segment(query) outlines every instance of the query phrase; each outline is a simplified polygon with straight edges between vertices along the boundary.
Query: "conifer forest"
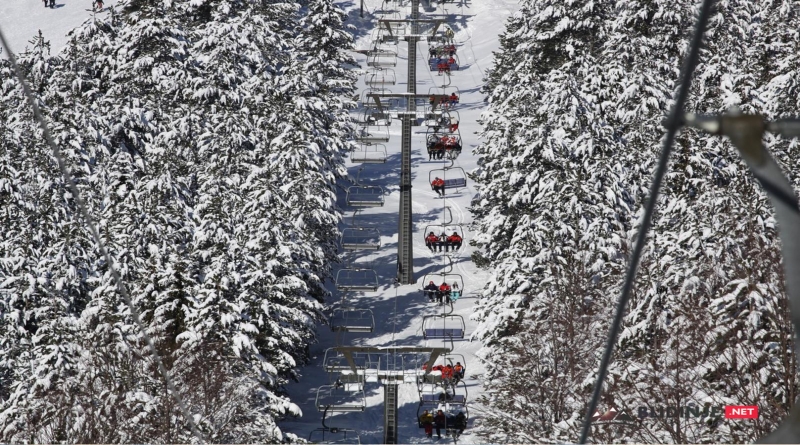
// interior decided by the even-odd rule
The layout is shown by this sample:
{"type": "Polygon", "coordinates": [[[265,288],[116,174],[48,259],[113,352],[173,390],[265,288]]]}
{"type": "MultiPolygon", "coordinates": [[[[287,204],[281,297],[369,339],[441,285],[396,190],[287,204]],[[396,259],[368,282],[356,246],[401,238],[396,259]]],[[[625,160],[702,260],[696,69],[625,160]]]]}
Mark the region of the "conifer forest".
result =
{"type": "MultiPolygon", "coordinates": [[[[408,11],[411,0],[368,0],[365,18],[359,17],[359,2],[336,0],[118,0],[85,17],[56,50],[44,25],[15,58],[111,259],[112,268],[93,236],[27,98],[12,61],[0,52],[0,443],[199,443],[305,443],[319,419],[310,415],[321,374],[322,346],[332,342],[331,309],[345,299],[336,286],[337,271],[349,264],[341,252],[343,228],[354,222],[341,198],[350,185],[365,179],[353,164],[365,101],[361,94],[368,65],[362,53],[381,9],[408,11]],[[130,297],[120,294],[117,273],[130,297]]],[[[467,323],[460,353],[466,355],[469,413],[467,429],[437,442],[472,443],[577,443],[643,213],[701,0],[446,0],[421,0],[422,9],[437,18],[449,12],[463,72],[431,73],[431,86],[447,78],[460,88],[461,162],[470,186],[462,194],[464,247],[455,267],[474,286],[453,304],[467,323]]],[[[787,290],[775,212],[765,192],[729,139],[683,127],[678,134],[600,398],[600,414],[613,407],[630,415],[632,421],[592,425],[590,443],[752,443],[774,431],[800,400],[800,370],[787,290]],[[757,420],[681,416],[637,417],[640,406],[713,407],[757,404],[757,420]]],[[[684,111],[715,115],[735,108],[770,119],[800,116],[800,0],[715,0],[684,111]]],[[[420,223],[416,251],[428,261],[407,301],[396,298],[393,249],[376,303],[374,324],[385,324],[392,343],[407,332],[393,326],[409,300],[422,304],[422,277],[438,271],[434,251],[428,259],[420,223]]],[[[800,140],[766,133],[763,143],[797,191],[800,187],[800,140]]],[[[417,426],[419,413],[402,419],[401,442],[436,443],[417,426]]],[[[415,209],[442,205],[428,189],[428,167],[414,189],[415,209]]],[[[386,170],[376,176],[387,180],[387,211],[396,213],[397,179],[386,170]]],[[[397,217],[380,225],[386,250],[397,241],[397,217]]],[[[432,162],[424,147],[413,146],[416,169],[432,162]]],[[[350,417],[358,428],[370,430],[381,412],[371,417],[350,417]]],[[[397,68],[397,87],[405,88],[405,65],[397,68]]],[[[401,414],[419,412],[416,399],[401,414]]]]}

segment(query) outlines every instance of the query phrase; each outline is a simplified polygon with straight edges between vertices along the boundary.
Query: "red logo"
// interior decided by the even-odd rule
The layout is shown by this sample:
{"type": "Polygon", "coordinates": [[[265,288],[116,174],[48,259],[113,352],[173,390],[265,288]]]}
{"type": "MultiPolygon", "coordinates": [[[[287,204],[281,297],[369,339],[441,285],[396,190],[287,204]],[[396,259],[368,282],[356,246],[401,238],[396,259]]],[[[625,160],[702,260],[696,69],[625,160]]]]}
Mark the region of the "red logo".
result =
{"type": "Polygon", "coordinates": [[[758,418],[758,406],[739,406],[731,405],[725,407],[725,419],[754,419],[758,418]]]}

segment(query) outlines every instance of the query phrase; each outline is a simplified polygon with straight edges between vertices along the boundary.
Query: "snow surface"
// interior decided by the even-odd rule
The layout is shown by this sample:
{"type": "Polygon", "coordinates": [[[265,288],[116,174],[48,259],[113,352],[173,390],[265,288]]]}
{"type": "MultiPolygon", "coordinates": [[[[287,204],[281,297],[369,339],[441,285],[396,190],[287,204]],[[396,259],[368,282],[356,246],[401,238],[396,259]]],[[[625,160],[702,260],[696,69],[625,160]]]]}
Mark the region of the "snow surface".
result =
{"type": "MultiPolygon", "coordinates": [[[[29,41],[41,30],[45,38],[50,41],[52,54],[56,54],[67,44],[67,33],[92,16],[91,8],[92,0],[56,0],[54,8],[45,8],[42,0],[1,0],[0,5],[0,28],[8,41],[10,48],[15,54],[20,53],[29,45],[29,41]]],[[[103,2],[105,9],[99,14],[107,14],[107,8],[115,4],[117,0],[108,0],[103,2]]]]}
{"type": "MultiPolygon", "coordinates": [[[[374,253],[355,252],[343,255],[346,260],[371,263],[380,277],[381,286],[378,292],[359,293],[356,297],[363,307],[372,309],[376,318],[376,331],[371,334],[348,334],[339,338],[342,345],[413,345],[442,346],[441,342],[422,340],[422,316],[440,312],[419,293],[420,285],[404,285],[395,289],[392,284],[396,271],[398,209],[399,205],[400,125],[396,121],[390,129],[391,139],[387,146],[389,157],[387,163],[366,165],[359,177],[364,184],[383,186],[387,193],[385,207],[361,211],[356,219],[359,225],[379,228],[382,235],[382,248],[374,253]]],[[[492,52],[500,46],[496,36],[504,29],[506,18],[519,7],[515,0],[488,1],[421,5],[423,18],[436,18],[448,15],[448,23],[455,31],[461,70],[453,72],[451,85],[457,86],[461,94],[458,108],[463,149],[454,166],[469,171],[477,167],[477,160],[470,152],[478,143],[477,121],[485,106],[480,90],[485,72],[492,64],[492,52]]],[[[428,273],[438,273],[445,269],[443,257],[429,253],[423,242],[425,225],[442,223],[444,205],[450,206],[455,222],[467,226],[472,220],[467,208],[477,190],[469,180],[467,190],[440,200],[429,186],[428,175],[431,170],[443,168],[443,161],[429,162],[425,146],[425,127],[413,127],[412,148],[415,276],[420,284],[428,273]]],[[[50,42],[53,55],[65,47],[68,32],[90,17],[91,0],[57,0],[55,9],[45,8],[39,0],[3,0],[0,4],[0,27],[14,52],[22,52],[39,29],[50,42]]],[[[483,345],[468,339],[477,323],[468,319],[479,292],[489,274],[476,268],[470,260],[471,249],[468,244],[470,233],[466,230],[464,245],[455,260],[452,273],[462,275],[464,283],[464,296],[456,304],[454,314],[461,315],[466,320],[466,339],[456,343],[454,353],[466,356],[469,420],[468,428],[458,441],[462,443],[477,443],[480,439],[471,432],[485,414],[476,401],[482,393],[483,367],[474,355],[483,345]]],[[[321,426],[322,415],[315,408],[316,388],[333,382],[321,366],[326,349],[337,345],[337,338],[326,326],[319,326],[319,344],[312,346],[313,363],[300,369],[301,380],[287,388],[292,400],[300,406],[304,416],[280,423],[283,430],[307,439],[311,431],[321,426]]],[[[335,414],[328,417],[327,425],[358,430],[362,443],[381,443],[383,439],[383,393],[380,383],[366,383],[367,407],[364,412],[335,414]]],[[[359,2],[345,0],[338,3],[349,13],[348,24],[356,26],[357,48],[370,48],[371,34],[381,16],[374,12],[382,8],[399,11],[402,16],[410,16],[409,4],[383,3],[377,0],[364,0],[365,18],[359,18],[359,2]]],[[[419,398],[416,383],[406,383],[399,386],[399,443],[422,443],[431,442],[418,427],[416,418],[419,398]]],[[[443,78],[427,69],[428,45],[421,41],[417,51],[417,92],[426,94],[432,86],[441,85],[443,78]]],[[[399,53],[395,70],[399,83],[388,87],[392,92],[407,92],[407,43],[401,42],[397,47],[399,53]]],[[[342,193],[339,204],[347,211],[348,225],[353,219],[342,193]]],[[[356,179],[360,165],[350,165],[350,174],[356,179]]],[[[366,56],[356,55],[367,73],[366,56]]],[[[117,2],[110,0],[105,2],[106,8],[117,2]]]]}
{"type": "MultiPolygon", "coordinates": [[[[412,127],[412,182],[414,237],[414,271],[418,284],[393,287],[392,282],[396,274],[401,130],[399,121],[395,120],[390,129],[390,140],[387,144],[388,159],[386,164],[367,164],[359,175],[365,185],[381,185],[387,192],[384,207],[363,210],[356,217],[357,225],[378,228],[381,233],[382,248],[376,252],[344,253],[342,259],[360,263],[370,262],[378,273],[381,285],[378,292],[356,293],[357,307],[373,309],[376,320],[376,331],[370,334],[340,334],[340,339],[325,326],[319,328],[319,343],[311,347],[313,363],[301,369],[300,383],[289,385],[290,398],[301,407],[304,416],[280,423],[283,431],[307,438],[312,430],[321,427],[322,414],[315,409],[317,387],[334,383],[322,367],[325,349],[339,345],[402,346],[443,346],[441,341],[425,341],[422,337],[422,316],[440,313],[441,309],[427,302],[419,290],[427,273],[438,273],[445,269],[443,255],[431,253],[424,244],[424,232],[427,225],[441,223],[445,205],[450,206],[455,223],[467,225],[473,221],[467,207],[477,191],[472,181],[468,181],[468,189],[440,200],[429,184],[429,171],[443,168],[444,161],[429,161],[425,144],[425,127],[412,127]]],[[[451,85],[458,87],[461,94],[458,108],[463,149],[454,166],[469,171],[477,167],[477,158],[470,153],[478,143],[479,118],[486,105],[480,90],[486,70],[492,66],[493,52],[499,48],[498,34],[504,29],[506,18],[519,7],[514,0],[495,0],[476,2],[446,3],[434,9],[423,2],[421,6],[421,18],[438,18],[449,14],[448,23],[455,31],[461,70],[453,72],[451,85]]],[[[452,273],[463,276],[465,296],[455,303],[455,313],[466,320],[466,340],[456,342],[454,353],[466,356],[469,421],[467,430],[459,439],[459,443],[476,443],[481,440],[471,432],[486,414],[475,401],[483,392],[482,375],[485,369],[475,356],[482,343],[468,339],[477,323],[469,319],[479,292],[488,278],[488,272],[479,270],[471,261],[470,233],[467,229],[464,245],[455,260],[452,273]]],[[[364,412],[336,413],[328,416],[327,425],[358,430],[362,443],[383,443],[383,391],[379,383],[366,383],[367,408],[364,412]]],[[[391,14],[379,15],[376,10],[398,11],[401,17],[410,17],[410,7],[407,2],[400,4],[366,0],[364,18],[359,18],[359,2],[343,1],[338,3],[349,12],[347,24],[356,25],[357,49],[371,48],[372,35],[379,18],[392,18],[391,14]]],[[[416,384],[406,383],[399,386],[398,443],[452,442],[452,438],[428,439],[416,422],[419,397],[416,384]]],[[[427,68],[428,44],[420,41],[417,50],[417,92],[427,94],[430,88],[442,84],[443,78],[427,68]]],[[[386,87],[395,93],[407,92],[407,42],[401,41],[397,46],[397,85],[386,87]]],[[[352,224],[352,212],[342,193],[339,201],[346,214],[346,224],[352,224]]],[[[359,174],[359,165],[351,164],[349,170],[354,180],[359,174]]],[[[367,73],[366,56],[358,54],[357,59],[367,73]]],[[[359,87],[365,87],[363,76],[359,87]]]]}

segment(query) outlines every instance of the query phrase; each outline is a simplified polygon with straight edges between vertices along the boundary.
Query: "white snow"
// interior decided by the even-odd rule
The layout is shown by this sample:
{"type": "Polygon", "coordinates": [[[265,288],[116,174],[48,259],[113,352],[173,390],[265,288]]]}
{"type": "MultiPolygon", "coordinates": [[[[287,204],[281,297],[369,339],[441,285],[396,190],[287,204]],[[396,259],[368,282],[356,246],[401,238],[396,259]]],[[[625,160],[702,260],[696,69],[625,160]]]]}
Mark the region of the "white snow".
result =
{"type": "MultiPolygon", "coordinates": [[[[45,38],[50,41],[52,54],[58,53],[65,45],[67,41],[67,34],[73,29],[92,16],[91,5],[93,0],[56,0],[54,8],[45,8],[42,0],[3,0],[0,4],[0,28],[7,40],[11,50],[16,54],[23,52],[33,37],[41,30],[45,38]]],[[[117,0],[106,0],[104,4],[104,10],[98,14],[108,14],[108,8],[116,4],[117,0]]]]}

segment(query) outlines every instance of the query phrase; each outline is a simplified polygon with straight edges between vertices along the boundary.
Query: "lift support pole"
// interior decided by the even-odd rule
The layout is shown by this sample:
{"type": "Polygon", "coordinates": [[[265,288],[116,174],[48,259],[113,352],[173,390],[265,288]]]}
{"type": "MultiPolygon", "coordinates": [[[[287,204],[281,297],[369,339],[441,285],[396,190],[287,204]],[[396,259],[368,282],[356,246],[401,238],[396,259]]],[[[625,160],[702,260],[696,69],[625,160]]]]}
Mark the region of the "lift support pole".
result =
{"type": "MultiPolygon", "coordinates": [[[[412,119],[416,119],[416,99],[410,97],[406,105],[406,112],[402,116],[401,151],[400,201],[399,208],[398,247],[398,263],[397,279],[400,284],[415,284],[413,260],[413,234],[411,168],[411,141],[412,119]]],[[[419,8],[419,0],[411,0],[411,36],[406,37],[408,45],[408,72],[407,93],[416,95],[416,68],[418,32],[419,8]]],[[[390,28],[387,22],[386,27],[390,28]]]]}

